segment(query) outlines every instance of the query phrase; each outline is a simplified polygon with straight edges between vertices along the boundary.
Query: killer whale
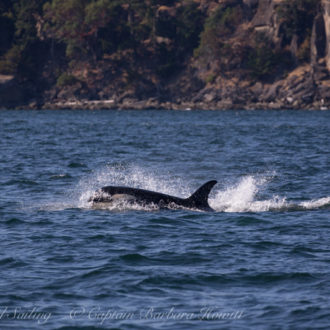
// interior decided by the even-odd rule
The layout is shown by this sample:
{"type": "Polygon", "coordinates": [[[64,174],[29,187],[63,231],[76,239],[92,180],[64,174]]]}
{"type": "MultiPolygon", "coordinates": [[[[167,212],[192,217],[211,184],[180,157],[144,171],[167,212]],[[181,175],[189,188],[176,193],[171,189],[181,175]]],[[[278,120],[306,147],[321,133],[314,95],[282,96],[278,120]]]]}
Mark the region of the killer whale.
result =
{"type": "Polygon", "coordinates": [[[119,200],[122,200],[144,206],[153,205],[158,207],[161,209],[195,209],[205,211],[215,211],[208,205],[208,197],[211,190],[217,182],[216,179],[205,183],[199,188],[188,198],[182,198],[144,189],[120,186],[109,186],[103,187],[95,192],[93,196],[89,200],[94,206],[100,203],[105,204],[112,203],[119,200]]]}

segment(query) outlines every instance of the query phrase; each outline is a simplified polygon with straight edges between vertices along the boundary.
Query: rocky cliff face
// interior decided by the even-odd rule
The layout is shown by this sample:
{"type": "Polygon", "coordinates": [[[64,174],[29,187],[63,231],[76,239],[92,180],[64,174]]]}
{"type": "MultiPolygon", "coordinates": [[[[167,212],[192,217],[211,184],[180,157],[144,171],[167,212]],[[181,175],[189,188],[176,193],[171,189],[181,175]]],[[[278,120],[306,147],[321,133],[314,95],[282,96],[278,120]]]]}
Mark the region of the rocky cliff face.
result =
{"type": "MultiPolygon", "coordinates": [[[[254,37],[262,35],[269,39],[267,47],[278,50],[278,54],[287,58],[291,58],[292,64],[286,68],[284,73],[275,73],[272,79],[260,80],[256,82],[234,72],[238,71],[241,75],[244,70],[241,66],[238,70],[232,70],[224,76],[220,75],[197,94],[197,99],[205,103],[213,103],[212,108],[297,108],[330,109],[330,79],[329,75],[330,51],[329,47],[330,17],[330,1],[323,0],[316,13],[312,26],[312,35],[303,40],[294,31],[290,39],[285,39],[283,32],[286,23],[280,15],[279,6],[289,3],[284,0],[244,0],[244,5],[252,9],[254,13],[250,21],[242,22],[243,29],[237,28],[236,33],[231,39],[234,44],[241,35],[250,46],[254,37]],[[310,60],[303,62],[299,59],[304,56],[308,57],[310,52],[310,60]],[[287,49],[287,53],[283,52],[287,49]]],[[[258,47],[258,40],[253,46],[258,47]]],[[[239,42],[244,45],[244,39],[239,42]]]]}
{"type": "Polygon", "coordinates": [[[324,23],[326,35],[326,61],[328,70],[330,73],[330,2],[327,0],[322,0],[323,14],[324,23]]]}
{"type": "MultiPolygon", "coordinates": [[[[131,49],[105,56],[100,61],[76,61],[62,77],[61,84],[49,83],[52,87],[43,94],[34,95],[32,100],[23,91],[28,89],[15,86],[15,79],[10,83],[0,84],[0,106],[11,106],[29,103],[28,107],[38,106],[42,103],[44,108],[169,108],[180,109],[184,108],[211,109],[250,109],[261,108],[330,109],[330,0],[320,0],[318,7],[313,8],[313,14],[307,17],[311,22],[305,32],[301,32],[295,25],[291,26],[291,16],[278,9],[300,2],[294,0],[195,0],[204,24],[199,47],[186,51],[176,39],[178,28],[177,14],[182,12],[182,2],[169,1],[155,8],[155,15],[153,23],[153,36],[143,41],[142,49],[131,49]],[[9,97],[11,88],[13,97],[9,97]]],[[[184,26],[194,17],[191,12],[186,11],[188,18],[184,26]]],[[[293,13],[298,8],[291,7],[293,13]]],[[[38,39],[44,40],[47,36],[38,39]]]]}

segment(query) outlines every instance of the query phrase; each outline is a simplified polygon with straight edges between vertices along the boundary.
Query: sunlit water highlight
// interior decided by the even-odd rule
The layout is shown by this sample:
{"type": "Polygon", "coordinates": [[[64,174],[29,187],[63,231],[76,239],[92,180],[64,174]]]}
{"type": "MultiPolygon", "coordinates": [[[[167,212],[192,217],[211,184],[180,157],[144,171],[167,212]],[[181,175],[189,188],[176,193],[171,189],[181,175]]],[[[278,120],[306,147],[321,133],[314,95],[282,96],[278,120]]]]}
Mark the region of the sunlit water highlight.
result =
{"type": "Polygon", "coordinates": [[[31,329],[36,328],[59,329],[91,328],[150,329],[241,329],[302,328],[327,329],[330,303],[329,278],[330,251],[329,246],[330,174],[330,112],[300,112],[244,111],[240,112],[100,111],[93,112],[77,111],[40,112],[36,111],[1,111],[0,144],[1,148],[0,179],[2,190],[0,197],[0,329],[31,329]],[[214,179],[219,181],[210,194],[209,203],[215,212],[199,212],[192,210],[165,210],[122,202],[102,209],[95,209],[88,200],[98,188],[108,185],[130,186],[156,191],[180,197],[188,197],[205,182],[214,179]]]}

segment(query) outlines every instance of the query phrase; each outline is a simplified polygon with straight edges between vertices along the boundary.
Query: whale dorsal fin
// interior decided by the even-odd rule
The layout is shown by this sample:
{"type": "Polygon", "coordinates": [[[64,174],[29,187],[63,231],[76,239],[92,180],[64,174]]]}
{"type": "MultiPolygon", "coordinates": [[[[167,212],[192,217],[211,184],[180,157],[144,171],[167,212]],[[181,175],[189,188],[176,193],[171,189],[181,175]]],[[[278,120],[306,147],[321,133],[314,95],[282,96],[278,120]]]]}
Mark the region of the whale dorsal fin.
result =
{"type": "Polygon", "coordinates": [[[190,203],[195,207],[204,209],[208,209],[212,210],[208,203],[208,197],[210,192],[213,187],[217,182],[216,180],[211,180],[213,181],[209,181],[196,190],[187,200],[190,203]]]}

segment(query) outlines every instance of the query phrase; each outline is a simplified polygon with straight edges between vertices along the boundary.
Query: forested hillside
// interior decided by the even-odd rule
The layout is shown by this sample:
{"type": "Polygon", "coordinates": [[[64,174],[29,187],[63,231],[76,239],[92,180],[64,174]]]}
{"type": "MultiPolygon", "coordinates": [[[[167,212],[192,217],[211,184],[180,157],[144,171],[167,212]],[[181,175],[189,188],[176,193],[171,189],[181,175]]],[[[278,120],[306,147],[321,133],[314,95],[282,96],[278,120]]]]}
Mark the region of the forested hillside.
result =
{"type": "Polygon", "coordinates": [[[1,0],[0,8],[0,107],[25,107],[64,108],[68,107],[145,108],[329,108],[330,96],[329,68],[330,8],[328,1],[316,0],[183,0],[179,1],[171,0],[51,0],[1,0]]]}

